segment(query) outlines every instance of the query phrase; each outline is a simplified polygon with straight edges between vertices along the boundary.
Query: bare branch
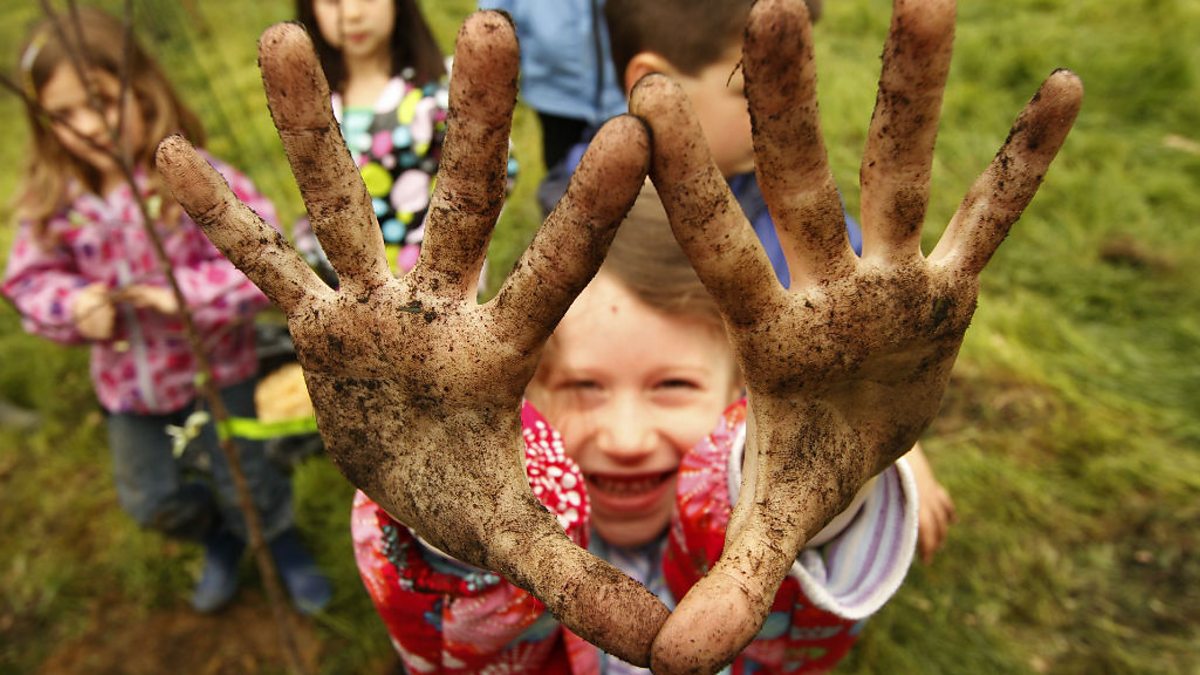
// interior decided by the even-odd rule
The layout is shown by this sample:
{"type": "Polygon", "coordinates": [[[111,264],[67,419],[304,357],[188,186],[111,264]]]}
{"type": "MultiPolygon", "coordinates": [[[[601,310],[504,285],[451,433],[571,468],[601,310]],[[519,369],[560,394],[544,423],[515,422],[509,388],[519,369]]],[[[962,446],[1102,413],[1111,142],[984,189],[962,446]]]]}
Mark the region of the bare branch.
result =
{"type": "MultiPolygon", "coordinates": [[[[123,30],[122,34],[123,44],[123,53],[120,68],[120,88],[118,98],[118,119],[113,139],[117,147],[125,148],[127,156],[129,149],[123,144],[118,142],[120,137],[123,137],[127,122],[126,117],[129,102],[133,47],[133,7],[132,0],[126,0],[123,15],[123,30]]],[[[71,7],[75,8],[75,1],[71,0],[71,7]]],[[[128,155],[125,160],[129,161],[128,155]]]]}

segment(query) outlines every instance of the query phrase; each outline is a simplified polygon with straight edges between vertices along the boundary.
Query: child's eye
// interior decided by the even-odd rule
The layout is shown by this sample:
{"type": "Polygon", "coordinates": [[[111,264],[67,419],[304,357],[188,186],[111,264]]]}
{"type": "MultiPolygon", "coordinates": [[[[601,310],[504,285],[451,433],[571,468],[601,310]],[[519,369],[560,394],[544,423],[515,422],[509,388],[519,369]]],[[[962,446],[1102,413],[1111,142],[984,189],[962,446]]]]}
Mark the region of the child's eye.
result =
{"type": "Polygon", "coordinates": [[[587,409],[595,406],[605,399],[605,394],[604,390],[598,381],[589,379],[571,379],[562,381],[554,388],[553,392],[562,403],[581,409],[587,409]]]}
{"type": "Polygon", "coordinates": [[[694,381],[681,378],[670,379],[664,380],[657,385],[659,388],[670,389],[699,389],[700,385],[694,381]]]}

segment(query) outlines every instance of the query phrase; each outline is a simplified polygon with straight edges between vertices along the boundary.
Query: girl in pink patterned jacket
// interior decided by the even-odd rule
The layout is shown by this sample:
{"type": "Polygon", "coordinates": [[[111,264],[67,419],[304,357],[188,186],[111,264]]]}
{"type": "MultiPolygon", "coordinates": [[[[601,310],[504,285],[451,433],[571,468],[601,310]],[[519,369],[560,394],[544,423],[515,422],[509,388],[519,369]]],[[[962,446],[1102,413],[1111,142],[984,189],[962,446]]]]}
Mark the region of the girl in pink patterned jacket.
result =
{"type": "MultiPolygon", "coordinates": [[[[523,416],[527,475],[534,493],[576,541],[649,587],[670,609],[718,558],[741,480],[746,410],[739,373],[715,306],[674,239],[658,198],[648,186],[620,229],[602,269],[559,324],[530,387],[523,416]]],[[[439,554],[359,492],[353,509],[352,528],[359,571],[409,672],[627,673],[640,670],[602,653],[560,626],[536,599],[490,572],[472,568],[439,554]]],[[[852,646],[865,619],[882,605],[901,584],[913,555],[917,536],[916,486],[903,459],[864,486],[851,506],[808,543],[779,590],[761,632],[731,666],[734,673],[822,672],[833,668],[852,646]]]]}
{"type": "MultiPolygon", "coordinates": [[[[230,414],[254,418],[253,396],[257,366],[253,319],[269,300],[225,259],[163,189],[151,163],[157,141],[176,131],[201,144],[204,133],[196,117],[183,105],[159,69],[135,42],[127,51],[122,23],[101,11],[81,8],[77,17],[50,18],[32,30],[18,68],[25,90],[32,142],[26,179],[18,199],[19,224],[1,289],[20,311],[26,330],[64,344],[90,344],[92,382],[106,417],[119,502],[141,526],[204,542],[205,566],[192,600],[198,611],[213,611],[231,600],[237,588],[237,566],[247,539],[232,480],[210,423],[192,441],[211,463],[213,482],[187,480],[174,456],[168,425],[182,426],[196,407],[196,366],[180,312],[189,311],[230,414]],[[160,267],[152,238],[146,233],[140,201],[147,208],[187,308],[181,308],[160,267]],[[118,157],[130,158],[133,176],[127,176],[118,157]]],[[[329,600],[330,589],[293,529],[290,483],[267,459],[260,443],[239,442],[242,467],[262,516],[263,528],[293,598],[302,609],[317,610],[329,600]]],[[[212,160],[239,198],[274,225],[276,219],[273,205],[257,192],[249,180],[225,164],[212,160]]]]}

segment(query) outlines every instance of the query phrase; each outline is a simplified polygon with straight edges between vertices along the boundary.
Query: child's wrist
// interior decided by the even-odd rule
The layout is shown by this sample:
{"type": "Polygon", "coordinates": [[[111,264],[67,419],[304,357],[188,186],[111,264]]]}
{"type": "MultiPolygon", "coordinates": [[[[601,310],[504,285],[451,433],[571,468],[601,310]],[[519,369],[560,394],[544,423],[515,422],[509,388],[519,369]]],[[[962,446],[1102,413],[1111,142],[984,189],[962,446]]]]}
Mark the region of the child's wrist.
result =
{"type": "Polygon", "coordinates": [[[827,543],[842,533],[853,521],[861,509],[867,497],[875,487],[878,477],[872,477],[859,490],[854,499],[848,507],[836,515],[832,520],[805,543],[805,548],[817,547],[827,543]]]}

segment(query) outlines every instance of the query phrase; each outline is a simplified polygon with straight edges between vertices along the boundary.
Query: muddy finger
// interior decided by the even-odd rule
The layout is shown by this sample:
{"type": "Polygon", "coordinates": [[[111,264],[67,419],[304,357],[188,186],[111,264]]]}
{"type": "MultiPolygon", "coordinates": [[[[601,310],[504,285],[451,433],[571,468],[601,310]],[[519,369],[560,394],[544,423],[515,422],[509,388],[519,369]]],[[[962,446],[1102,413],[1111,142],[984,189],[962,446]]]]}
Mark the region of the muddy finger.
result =
{"type": "Polygon", "coordinates": [[[650,140],[648,131],[639,119],[628,115],[613,119],[604,126],[591,143],[565,194],[514,268],[513,272],[492,303],[497,328],[523,351],[534,348],[546,340],[575,298],[589,282],[600,266],[618,227],[634,201],[649,169],[650,140]]]}
{"type": "Polygon", "coordinates": [[[371,286],[390,278],[385,256],[381,231],[375,218],[370,196],[346,147],[331,108],[329,90],[309,38],[299,25],[278,23],[265,31],[259,42],[260,64],[269,107],[316,234],[343,286],[371,286]]]}
{"type": "Polygon", "coordinates": [[[499,12],[479,12],[470,16],[458,33],[451,83],[448,127],[435,191],[431,203],[426,233],[414,278],[428,290],[461,296],[473,294],[492,229],[503,205],[511,121],[516,99],[519,56],[515,31],[509,19],[499,12]]]}
{"type": "Polygon", "coordinates": [[[783,547],[774,542],[770,547],[751,542],[774,534],[759,527],[761,521],[751,517],[735,539],[729,541],[720,559],[707,574],[691,588],[675,609],[655,640],[652,653],[652,669],[657,673],[715,673],[732,661],[759,632],[780,584],[794,560],[801,544],[783,547]]]}
{"type": "Polygon", "coordinates": [[[770,208],[788,264],[793,286],[798,288],[819,280],[843,276],[851,271],[856,261],[846,233],[843,208],[829,168],[819,122],[811,27],[804,3],[797,0],[762,0],[753,6],[748,21],[743,54],[746,88],[753,128],[756,167],[763,194],[770,208]]]}
{"type": "Polygon", "coordinates": [[[174,196],[220,251],[285,312],[290,313],[298,307],[307,305],[331,292],[279,233],[235,197],[222,176],[180,136],[170,136],[159,144],[156,157],[156,165],[174,196]]]}
{"type": "Polygon", "coordinates": [[[929,196],[930,172],[943,95],[951,60],[955,14],[955,0],[896,0],[889,34],[883,57],[883,67],[860,174],[862,190],[861,210],[864,239],[864,256],[881,256],[896,263],[920,256],[920,235],[929,196]]]}
{"type": "Polygon", "coordinates": [[[642,585],[608,563],[596,557],[567,538],[550,515],[542,511],[550,521],[546,527],[555,529],[551,534],[529,538],[524,536],[511,542],[510,550],[519,552],[519,558],[508,562],[498,562],[495,568],[519,586],[529,591],[544,603],[549,611],[566,627],[605,652],[638,666],[649,667],[652,643],[669,615],[667,608],[642,585]]]}
{"type": "Polygon", "coordinates": [[[988,168],[970,189],[931,256],[931,260],[954,266],[970,275],[977,275],[985,266],[1035,194],[1045,174],[1070,130],[1082,104],[1083,87],[1079,77],[1067,70],[1058,70],[1050,75],[1016,120],[1007,139],[988,168]]]}
{"type": "Polygon", "coordinates": [[[646,121],[652,132],[651,176],[671,223],[674,234],[704,284],[713,295],[725,316],[736,325],[750,324],[782,299],[783,290],[776,279],[766,254],[710,155],[700,126],[683,91],[670,79],[661,75],[650,75],[638,82],[631,95],[629,110],[646,121]]]}

